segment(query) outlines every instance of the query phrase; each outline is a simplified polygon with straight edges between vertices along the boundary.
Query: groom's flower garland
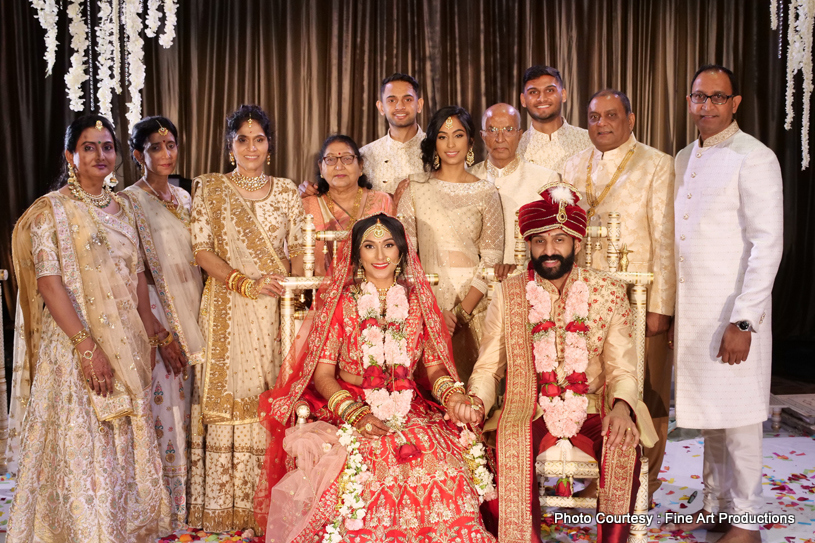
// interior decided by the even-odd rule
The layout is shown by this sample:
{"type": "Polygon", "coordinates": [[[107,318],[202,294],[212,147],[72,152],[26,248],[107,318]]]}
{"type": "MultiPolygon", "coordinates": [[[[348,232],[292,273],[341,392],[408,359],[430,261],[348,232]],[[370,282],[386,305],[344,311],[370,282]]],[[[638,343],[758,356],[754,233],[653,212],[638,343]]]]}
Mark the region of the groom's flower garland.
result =
{"type": "Polygon", "coordinates": [[[374,416],[398,430],[403,426],[411,406],[413,393],[410,372],[410,358],[407,353],[404,329],[409,309],[405,288],[401,285],[395,284],[389,288],[386,297],[385,329],[380,328],[377,318],[380,314],[380,301],[376,287],[368,281],[361,285],[362,294],[357,301],[357,309],[360,319],[362,362],[364,371],[362,387],[365,393],[365,398],[374,416]],[[392,392],[388,392],[388,382],[392,379],[392,392]]]}
{"type": "Polygon", "coordinates": [[[587,416],[588,399],[585,395],[589,391],[585,372],[588,365],[588,350],[586,341],[588,309],[588,289],[586,283],[578,278],[568,290],[565,311],[571,318],[565,329],[564,363],[562,369],[562,380],[558,378],[557,350],[555,342],[556,326],[552,316],[551,300],[547,291],[535,281],[533,270],[526,288],[526,297],[531,307],[528,318],[533,340],[533,353],[536,370],[540,374],[542,383],[539,401],[544,413],[544,421],[549,432],[560,439],[569,439],[578,433],[587,416]]]}
{"type": "Polygon", "coordinates": [[[464,459],[470,470],[471,475],[478,494],[480,502],[492,500],[497,497],[493,476],[487,466],[486,451],[483,444],[478,440],[476,435],[465,427],[462,427],[458,442],[465,448],[464,455],[464,459]]]}

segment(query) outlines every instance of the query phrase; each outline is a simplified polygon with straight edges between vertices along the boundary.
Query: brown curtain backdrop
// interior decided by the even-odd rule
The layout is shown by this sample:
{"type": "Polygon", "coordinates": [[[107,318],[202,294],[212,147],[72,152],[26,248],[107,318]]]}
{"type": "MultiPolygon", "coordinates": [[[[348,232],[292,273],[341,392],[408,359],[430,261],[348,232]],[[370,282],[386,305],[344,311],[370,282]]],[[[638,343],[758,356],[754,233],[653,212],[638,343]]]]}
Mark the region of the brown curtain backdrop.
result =
{"type": "MultiPolygon", "coordinates": [[[[815,345],[815,288],[810,281],[794,281],[815,269],[815,242],[813,168],[800,172],[800,113],[791,132],[784,131],[785,58],[779,58],[778,33],[769,29],[769,0],[398,0],[179,0],[177,37],[172,49],[164,49],[153,39],[146,39],[144,115],[162,114],[176,121],[183,141],[178,172],[186,177],[227,168],[222,137],[225,116],[242,103],[258,103],[274,118],[276,149],[270,172],[299,181],[314,176],[314,156],[326,134],[341,132],[351,135],[361,145],[386,134],[386,125],[375,107],[381,79],[395,70],[413,74],[422,84],[425,107],[422,125],[436,107],[456,103],[468,109],[477,121],[487,106],[502,100],[518,106],[521,76],[530,64],[548,63],[561,69],[569,96],[565,115],[571,123],[586,127],[585,105],[590,95],[603,87],[615,87],[629,94],[637,118],[635,133],[640,140],[673,155],[696,136],[685,102],[690,78],[700,63],[717,62],[735,69],[744,99],[737,116],[742,127],[775,150],[783,166],[785,189],[785,256],[774,293],[776,342],[788,345],[815,345]]],[[[67,109],[63,78],[69,63],[67,24],[61,18],[58,56],[53,75],[45,78],[43,33],[27,0],[0,1],[2,53],[0,60],[0,110],[4,135],[0,200],[5,218],[0,224],[0,267],[10,268],[10,232],[15,219],[38,196],[46,192],[58,173],[63,129],[76,115],[67,109]]],[[[136,178],[130,161],[125,160],[120,172],[128,185],[136,178]]],[[[125,124],[121,99],[114,114],[119,132],[125,124]]]]}

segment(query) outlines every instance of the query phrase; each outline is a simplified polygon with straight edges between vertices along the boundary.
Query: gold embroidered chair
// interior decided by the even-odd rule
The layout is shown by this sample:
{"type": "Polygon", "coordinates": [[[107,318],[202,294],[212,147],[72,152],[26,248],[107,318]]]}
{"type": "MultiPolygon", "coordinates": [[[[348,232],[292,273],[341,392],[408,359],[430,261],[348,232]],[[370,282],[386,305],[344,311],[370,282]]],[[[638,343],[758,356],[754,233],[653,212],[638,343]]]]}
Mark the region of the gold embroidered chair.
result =
{"type": "MultiPolygon", "coordinates": [[[[629,295],[633,318],[634,338],[637,348],[637,369],[639,398],[642,399],[645,370],[645,326],[647,287],[653,280],[653,273],[627,272],[627,252],[617,250],[620,245],[620,214],[611,212],[607,226],[589,226],[584,243],[587,267],[591,267],[591,250],[593,243],[596,251],[600,246],[599,239],[604,237],[608,240],[606,258],[610,271],[609,276],[630,286],[629,295]]],[[[566,449],[556,445],[538,455],[536,462],[536,472],[538,476],[541,508],[551,507],[585,509],[597,509],[597,498],[551,496],[545,494],[545,480],[549,477],[564,477],[587,479],[599,479],[599,466],[596,460],[576,447],[566,449]]],[[[642,455],[639,478],[640,484],[633,511],[635,515],[645,515],[648,511],[648,458],[642,455]]],[[[516,214],[515,249],[515,258],[518,268],[515,273],[524,270],[527,258],[525,241],[521,237],[516,214]]],[[[646,539],[647,524],[632,524],[628,543],[644,543],[646,539]]],[[[493,270],[488,270],[487,279],[490,283],[490,296],[495,287],[493,270]]]]}

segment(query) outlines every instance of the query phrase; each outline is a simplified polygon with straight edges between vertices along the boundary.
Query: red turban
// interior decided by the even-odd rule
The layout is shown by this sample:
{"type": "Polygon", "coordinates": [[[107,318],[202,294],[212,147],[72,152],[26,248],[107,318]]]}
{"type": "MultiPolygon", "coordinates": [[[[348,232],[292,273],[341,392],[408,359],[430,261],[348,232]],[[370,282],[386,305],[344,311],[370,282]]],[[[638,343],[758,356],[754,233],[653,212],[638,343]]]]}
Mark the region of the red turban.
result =
{"type": "Polygon", "coordinates": [[[586,212],[576,204],[581,199],[572,184],[558,181],[544,186],[540,193],[542,199],[523,205],[519,212],[519,226],[521,234],[526,240],[537,234],[557,229],[562,229],[568,234],[580,241],[586,235],[587,217],[586,212]]]}

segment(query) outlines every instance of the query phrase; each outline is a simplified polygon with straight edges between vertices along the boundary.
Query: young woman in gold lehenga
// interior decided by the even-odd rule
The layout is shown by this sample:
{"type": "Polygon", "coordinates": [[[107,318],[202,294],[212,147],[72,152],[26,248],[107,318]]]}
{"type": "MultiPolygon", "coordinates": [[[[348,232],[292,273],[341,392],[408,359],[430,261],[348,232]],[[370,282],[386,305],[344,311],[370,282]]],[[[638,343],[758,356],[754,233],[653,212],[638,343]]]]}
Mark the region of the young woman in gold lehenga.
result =
{"type": "Polygon", "coordinates": [[[226,125],[226,149],[235,168],[230,174],[211,173],[196,178],[193,187],[192,225],[193,250],[197,261],[209,276],[204,289],[199,322],[206,344],[204,361],[195,366],[195,380],[192,403],[191,460],[189,503],[189,524],[210,531],[261,528],[254,519],[252,502],[266,447],[265,431],[258,423],[258,396],[274,386],[280,366],[279,296],[282,292],[280,281],[291,272],[302,276],[302,223],[304,215],[301,199],[292,180],[265,175],[264,168],[271,158],[271,122],[260,107],[244,105],[228,117],[226,125]]]}
{"type": "Polygon", "coordinates": [[[439,286],[434,289],[446,323],[453,337],[453,352],[459,375],[466,383],[477,358],[486,306],[487,283],[482,274],[503,260],[504,240],[503,213],[499,193],[492,183],[479,179],[466,171],[465,165],[474,162],[472,151],[475,130],[469,113],[459,106],[447,106],[437,111],[428,124],[427,135],[422,144],[422,157],[426,173],[411,175],[408,181],[402,181],[395,197],[398,203],[398,212],[403,218],[407,234],[416,245],[424,270],[439,275],[439,286]]]}
{"type": "Polygon", "coordinates": [[[76,119],[66,130],[65,147],[67,185],[38,199],[18,221],[13,234],[14,263],[20,289],[15,342],[15,377],[12,402],[14,452],[18,453],[17,487],[9,521],[7,542],[47,541],[64,543],[116,541],[138,543],[154,540],[170,531],[169,497],[162,483],[161,466],[149,402],[152,364],[156,358],[148,340],[156,338],[132,206],[103,186],[115,163],[117,147],[111,123],[97,114],[76,119]]]}

